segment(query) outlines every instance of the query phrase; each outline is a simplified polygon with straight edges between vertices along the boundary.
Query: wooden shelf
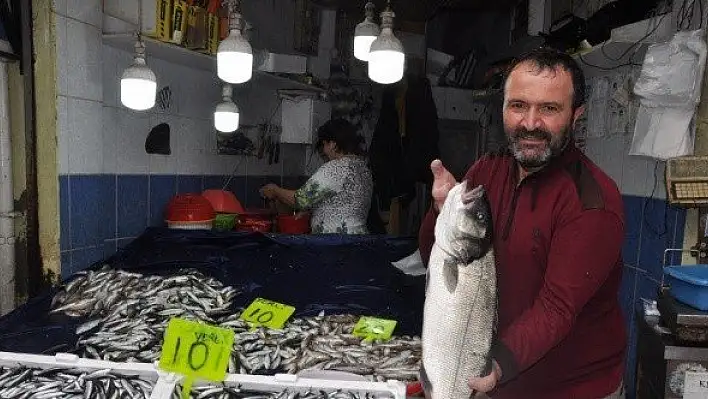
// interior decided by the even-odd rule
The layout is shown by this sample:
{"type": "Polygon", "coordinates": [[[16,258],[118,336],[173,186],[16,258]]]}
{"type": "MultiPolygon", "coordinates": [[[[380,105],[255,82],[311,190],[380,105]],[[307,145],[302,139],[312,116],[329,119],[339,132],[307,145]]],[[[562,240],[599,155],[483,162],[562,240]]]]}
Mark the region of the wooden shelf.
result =
{"type": "MultiPolygon", "coordinates": [[[[163,42],[147,36],[141,37],[146,47],[146,57],[149,65],[150,58],[155,58],[196,69],[205,70],[212,72],[216,75],[216,57],[211,55],[197,52],[174,44],[163,42]]],[[[254,70],[253,76],[252,80],[246,83],[254,81],[269,84],[274,84],[280,89],[293,89],[320,92],[324,92],[326,90],[317,86],[297,81],[293,79],[268,72],[254,70]]],[[[103,44],[125,51],[133,52],[136,38],[134,34],[130,33],[120,33],[118,34],[103,34],[103,44]]]]}

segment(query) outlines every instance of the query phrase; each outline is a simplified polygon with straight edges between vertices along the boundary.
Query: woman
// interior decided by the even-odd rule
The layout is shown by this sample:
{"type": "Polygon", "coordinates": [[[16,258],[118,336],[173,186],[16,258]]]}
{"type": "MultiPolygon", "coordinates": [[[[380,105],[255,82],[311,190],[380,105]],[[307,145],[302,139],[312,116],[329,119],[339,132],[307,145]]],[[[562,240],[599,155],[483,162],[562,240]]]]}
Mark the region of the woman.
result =
{"type": "Polygon", "coordinates": [[[345,119],[334,119],[327,122],[318,129],[315,149],[326,161],[308,180],[303,186],[296,190],[285,189],[273,184],[264,185],[260,191],[265,198],[277,200],[299,211],[311,210],[311,231],[315,234],[368,234],[367,219],[370,207],[373,184],[372,176],[361,148],[363,138],[357,134],[355,127],[345,119]]]}

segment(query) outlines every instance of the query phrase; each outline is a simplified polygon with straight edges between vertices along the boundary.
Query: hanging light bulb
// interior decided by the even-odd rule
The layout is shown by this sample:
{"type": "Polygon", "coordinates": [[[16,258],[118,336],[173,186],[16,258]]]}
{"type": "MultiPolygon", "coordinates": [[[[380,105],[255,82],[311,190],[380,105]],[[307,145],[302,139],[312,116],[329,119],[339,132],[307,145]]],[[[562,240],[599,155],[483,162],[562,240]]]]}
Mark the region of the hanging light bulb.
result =
{"type": "Polygon", "coordinates": [[[228,83],[237,84],[243,83],[251,79],[253,66],[253,57],[251,45],[248,42],[242,35],[241,29],[242,17],[238,10],[237,0],[234,0],[229,3],[229,25],[230,31],[228,36],[219,44],[217,52],[217,74],[220,79],[228,83]]]}
{"type": "Polygon", "coordinates": [[[357,25],[355,29],[354,44],[354,57],[363,61],[369,61],[369,53],[371,45],[376,39],[379,36],[380,32],[379,26],[373,21],[375,5],[370,0],[365,7],[365,20],[357,25]]]}
{"type": "Polygon", "coordinates": [[[135,110],[146,110],[152,108],[155,104],[157,84],[154,72],[146,65],[145,56],[145,47],[139,35],[135,45],[135,55],[133,64],[124,71],[121,78],[120,89],[121,103],[128,108],[135,110]]]}
{"type": "Polygon", "coordinates": [[[223,101],[219,104],[217,106],[214,113],[214,125],[217,130],[221,132],[232,132],[237,130],[239,126],[239,109],[232,99],[232,86],[229,84],[224,84],[222,91],[223,101]]]}
{"type": "Polygon", "coordinates": [[[404,51],[401,41],[394,36],[392,29],[395,15],[390,6],[390,0],[387,7],[381,14],[381,33],[378,37],[372,44],[370,48],[368,67],[368,77],[379,84],[389,84],[397,82],[402,79],[404,71],[405,59],[404,51]]]}

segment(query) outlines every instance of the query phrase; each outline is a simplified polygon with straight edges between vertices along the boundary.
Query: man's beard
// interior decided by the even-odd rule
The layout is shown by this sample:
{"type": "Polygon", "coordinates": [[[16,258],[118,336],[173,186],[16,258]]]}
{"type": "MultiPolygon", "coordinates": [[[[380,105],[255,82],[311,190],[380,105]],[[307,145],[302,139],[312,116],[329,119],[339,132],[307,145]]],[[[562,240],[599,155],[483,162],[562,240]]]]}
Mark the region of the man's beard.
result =
{"type": "Polygon", "coordinates": [[[537,129],[529,131],[522,127],[517,129],[512,132],[507,131],[507,137],[509,148],[518,163],[525,169],[533,169],[543,167],[553,158],[561,154],[572,137],[572,131],[570,125],[564,129],[561,135],[555,136],[545,130],[537,129]],[[519,142],[524,139],[542,140],[545,144],[542,150],[537,146],[525,146],[519,142]],[[529,153],[530,149],[534,153],[529,153]]]}

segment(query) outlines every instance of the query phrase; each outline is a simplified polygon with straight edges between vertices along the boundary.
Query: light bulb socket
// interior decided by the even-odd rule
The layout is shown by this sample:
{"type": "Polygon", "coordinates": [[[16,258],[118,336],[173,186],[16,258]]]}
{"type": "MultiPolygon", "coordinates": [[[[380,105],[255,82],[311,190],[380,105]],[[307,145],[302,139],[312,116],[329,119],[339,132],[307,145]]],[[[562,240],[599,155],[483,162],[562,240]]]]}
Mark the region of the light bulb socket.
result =
{"type": "Polygon", "coordinates": [[[373,21],[373,20],[375,16],[375,6],[373,2],[370,1],[366,3],[365,8],[365,19],[368,20],[373,21]]]}
{"type": "Polygon", "coordinates": [[[382,30],[387,28],[392,29],[393,27],[394,20],[395,16],[395,14],[389,5],[380,15],[381,19],[381,28],[382,30]]]}
{"type": "Polygon", "coordinates": [[[232,96],[233,92],[232,85],[230,84],[224,84],[222,90],[222,97],[224,101],[232,101],[232,96]]]}

